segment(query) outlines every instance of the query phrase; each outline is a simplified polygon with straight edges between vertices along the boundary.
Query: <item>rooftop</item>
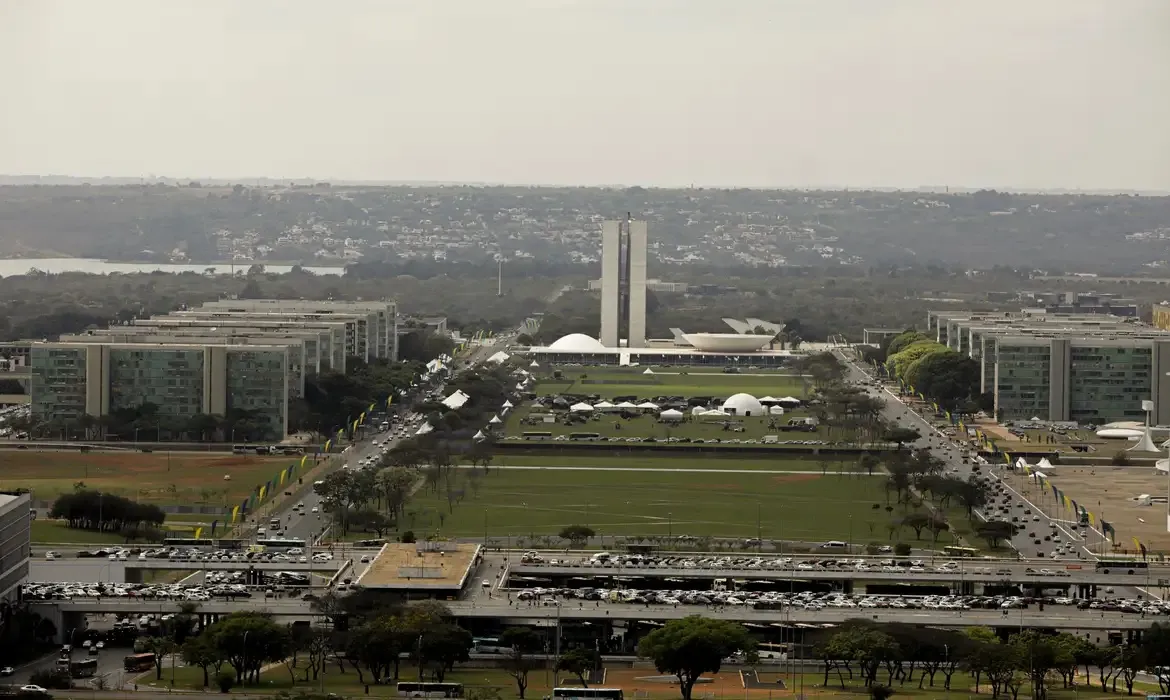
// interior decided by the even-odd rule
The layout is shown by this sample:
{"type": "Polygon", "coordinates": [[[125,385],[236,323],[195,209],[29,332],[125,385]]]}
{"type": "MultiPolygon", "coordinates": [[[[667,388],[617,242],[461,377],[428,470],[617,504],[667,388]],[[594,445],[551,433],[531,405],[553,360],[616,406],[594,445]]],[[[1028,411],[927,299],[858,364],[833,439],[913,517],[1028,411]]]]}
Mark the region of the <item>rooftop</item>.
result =
{"type": "Polygon", "coordinates": [[[457,591],[463,588],[480,553],[481,545],[450,542],[421,542],[412,544],[392,543],[385,544],[355,584],[368,589],[438,591],[457,591]]]}

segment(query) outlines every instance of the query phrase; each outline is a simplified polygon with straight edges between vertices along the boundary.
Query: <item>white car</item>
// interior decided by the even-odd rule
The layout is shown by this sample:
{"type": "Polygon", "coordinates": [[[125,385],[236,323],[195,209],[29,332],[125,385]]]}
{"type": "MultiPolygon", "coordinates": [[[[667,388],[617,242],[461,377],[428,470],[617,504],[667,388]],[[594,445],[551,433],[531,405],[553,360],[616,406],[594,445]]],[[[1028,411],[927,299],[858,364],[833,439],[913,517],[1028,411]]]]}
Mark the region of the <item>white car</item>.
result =
{"type": "Polygon", "coordinates": [[[317,513],[319,512],[319,508],[315,506],[311,508],[311,513],[317,513]]]}
{"type": "Polygon", "coordinates": [[[19,690],[24,693],[29,693],[48,694],[48,690],[38,685],[29,684],[27,685],[20,686],[19,690]]]}
{"type": "Polygon", "coordinates": [[[367,554],[363,554],[360,559],[361,564],[362,563],[369,563],[370,561],[370,556],[367,554]]]}
{"type": "Polygon", "coordinates": [[[58,558],[59,554],[54,551],[47,551],[45,554],[45,560],[54,560],[58,558]]]}

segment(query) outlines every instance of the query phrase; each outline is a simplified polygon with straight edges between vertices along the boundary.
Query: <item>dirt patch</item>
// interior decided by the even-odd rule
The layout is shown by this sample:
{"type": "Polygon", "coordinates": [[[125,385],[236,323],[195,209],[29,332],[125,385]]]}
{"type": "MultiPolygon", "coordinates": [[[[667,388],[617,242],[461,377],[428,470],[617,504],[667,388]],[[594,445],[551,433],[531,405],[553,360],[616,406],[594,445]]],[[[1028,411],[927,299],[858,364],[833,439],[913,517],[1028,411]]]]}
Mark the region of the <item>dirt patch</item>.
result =
{"type": "Polygon", "coordinates": [[[823,478],[819,475],[815,474],[790,474],[786,475],[773,476],[772,481],[775,483],[800,483],[813,481],[823,478]]]}

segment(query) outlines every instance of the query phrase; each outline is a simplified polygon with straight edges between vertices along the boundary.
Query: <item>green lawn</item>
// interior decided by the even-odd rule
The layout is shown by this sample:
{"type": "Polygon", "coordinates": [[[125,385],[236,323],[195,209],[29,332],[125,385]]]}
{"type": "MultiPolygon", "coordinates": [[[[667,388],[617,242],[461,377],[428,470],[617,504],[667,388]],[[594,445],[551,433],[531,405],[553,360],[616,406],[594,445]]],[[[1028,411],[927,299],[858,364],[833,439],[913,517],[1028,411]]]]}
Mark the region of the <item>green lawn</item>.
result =
{"type": "MultiPolygon", "coordinates": [[[[407,507],[403,527],[420,535],[465,536],[525,536],[557,534],[566,524],[586,524],[602,535],[756,537],[758,515],[762,537],[798,541],[850,540],[858,543],[889,541],[883,477],[806,474],[788,474],[591,471],[551,470],[493,470],[486,476],[459,469],[452,484],[453,505],[449,505],[446,486],[441,482],[437,493],[423,488],[407,507]]],[[[945,534],[939,544],[951,543],[945,534]]],[[[910,530],[901,534],[912,538],[910,530]]]]}
{"type": "MultiPolygon", "coordinates": [[[[794,697],[802,690],[805,697],[829,700],[866,698],[868,694],[859,678],[843,673],[845,689],[841,688],[836,672],[831,673],[827,686],[822,672],[789,673],[783,664],[769,665],[759,666],[759,679],[765,683],[783,682],[786,688],[744,690],[736,668],[724,668],[715,674],[703,674],[710,681],[696,686],[696,698],[711,694],[718,698],[730,697],[760,700],[794,697]]],[[[367,693],[354,670],[348,664],[343,674],[331,663],[317,681],[304,681],[303,666],[295,669],[296,683],[284,665],[275,666],[262,673],[260,684],[232,689],[232,694],[312,693],[319,689],[345,696],[361,696],[367,693]]],[[[894,682],[895,697],[909,697],[934,700],[946,697],[963,698],[977,697],[990,698],[990,686],[984,680],[976,696],[972,677],[962,672],[954,673],[950,692],[943,690],[944,675],[936,674],[933,687],[926,681],[919,690],[920,669],[916,669],[912,680],[904,683],[894,682]]],[[[680,697],[677,686],[643,680],[658,674],[651,668],[609,669],[605,686],[624,688],[627,698],[644,692],[650,700],[667,700],[680,697]]],[[[456,668],[446,676],[445,681],[463,683],[466,688],[497,688],[501,700],[519,698],[511,675],[498,668],[456,668]]],[[[161,681],[156,681],[155,670],[134,678],[142,690],[170,688],[173,676],[175,690],[202,690],[202,669],[177,666],[164,665],[161,681]]],[[[1124,684],[1119,680],[1117,693],[1102,694],[1095,675],[1089,687],[1083,676],[1078,678],[1076,688],[1064,689],[1056,678],[1048,684],[1048,697],[1054,700],[1070,700],[1087,697],[1125,697],[1124,684]]],[[[529,673],[528,699],[545,697],[553,686],[554,674],[538,667],[529,673]]],[[[397,697],[395,684],[369,685],[368,695],[378,697],[397,697]]],[[[1143,697],[1147,692],[1158,692],[1155,685],[1135,682],[1134,697],[1143,697]]],[[[399,680],[412,681],[417,679],[415,668],[403,664],[399,680]]],[[[1030,686],[1026,681],[1019,694],[1020,699],[1031,697],[1030,686]]],[[[884,682],[888,676],[884,669],[878,673],[879,682],[884,682]]],[[[1000,698],[1011,698],[1007,692],[1000,698]]]]}
{"type": "MultiPolygon", "coordinates": [[[[87,544],[124,544],[126,539],[114,533],[101,533],[84,530],[67,528],[63,521],[44,519],[37,519],[30,523],[31,541],[35,544],[60,544],[64,543],[87,544]]],[[[177,528],[167,528],[167,532],[173,532],[180,536],[189,536],[193,533],[190,528],[175,527],[177,528]]]]}
{"type": "Polygon", "coordinates": [[[558,453],[536,454],[527,451],[523,454],[499,453],[494,458],[491,469],[499,465],[530,466],[585,467],[600,469],[619,469],[626,468],[674,470],[693,469],[761,470],[780,471],[825,471],[829,473],[854,470],[857,460],[851,456],[840,459],[835,456],[827,456],[823,469],[820,461],[814,455],[778,453],[774,456],[745,456],[730,454],[726,451],[699,455],[674,454],[670,455],[646,455],[643,451],[627,455],[607,454],[587,455],[558,453]]]}

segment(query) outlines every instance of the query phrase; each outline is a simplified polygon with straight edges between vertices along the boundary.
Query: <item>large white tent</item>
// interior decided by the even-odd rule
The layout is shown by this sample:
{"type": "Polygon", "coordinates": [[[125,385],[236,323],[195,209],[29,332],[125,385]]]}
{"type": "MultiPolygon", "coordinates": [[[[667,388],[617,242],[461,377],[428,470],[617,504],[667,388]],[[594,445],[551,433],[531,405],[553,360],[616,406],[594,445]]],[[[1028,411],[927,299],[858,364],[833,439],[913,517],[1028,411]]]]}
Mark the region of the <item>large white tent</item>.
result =
{"type": "Polygon", "coordinates": [[[638,409],[638,405],[628,401],[624,401],[616,404],[616,408],[626,410],[638,409]]]}
{"type": "Polygon", "coordinates": [[[603,400],[593,406],[598,410],[602,410],[602,411],[615,409],[615,405],[607,401],[603,400]]]}
{"type": "Polygon", "coordinates": [[[787,396],[776,399],[775,401],[779,403],[790,404],[799,404],[803,402],[799,399],[791,396],[787,396]]]}
{"type": "Polygon", "coordinates": [[[458,390],[440,402],[446,407],[453,410],[460,408],[469,400],[470,396],[459,390],[458,390]]]}
{"type": "Polygon", "coordinates": [[[674,409],[668,409],[659,413],[659,419],[666,421],[680,421],[684,419],[686,415],[682,412],[674,409]]]}
{"type": "Polygon", "coordinates": [[[499,417],[498,415],[494,415],[488,422],[489,424],[496,425],[497,425],[503,422],[502,421],[499,417]]]}
{"type": "Polygon", "coordinates": [[[656,410],[660,407],[658,405],[652,402],[647,401],[637,405],[637,408],[645,410],[656,410]]]}
{"type": "Polygon", "coordinates": [[[737,393],[728,398],[722,405],[722,411],[729,413],[733,413],[739,416],[759,416],[766,415],[766,411],[760,401],[750,394],[744,393],[737,393]]]}
{"type": "Polygon", "coordinates": [[[570,407],[570,412],[590,412],[594,411],[594,407],[587,403],[581,402],[571,405],[570,407]]]}

